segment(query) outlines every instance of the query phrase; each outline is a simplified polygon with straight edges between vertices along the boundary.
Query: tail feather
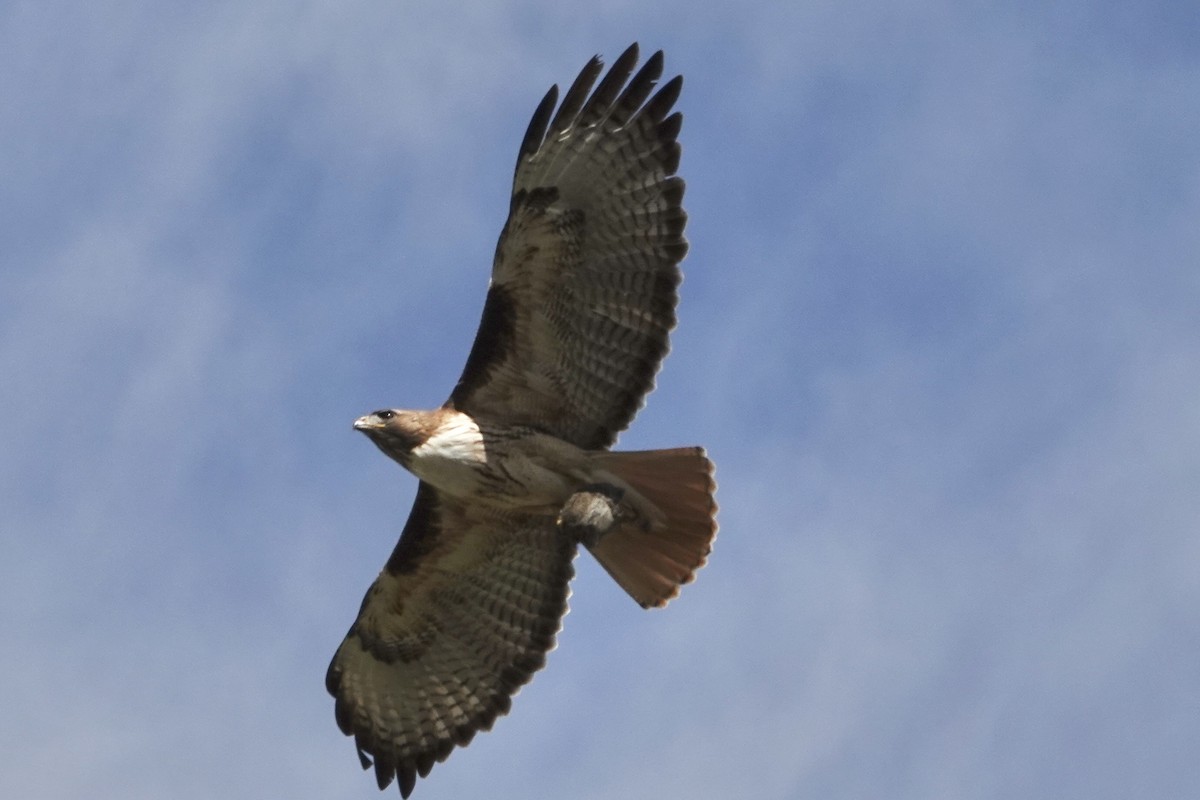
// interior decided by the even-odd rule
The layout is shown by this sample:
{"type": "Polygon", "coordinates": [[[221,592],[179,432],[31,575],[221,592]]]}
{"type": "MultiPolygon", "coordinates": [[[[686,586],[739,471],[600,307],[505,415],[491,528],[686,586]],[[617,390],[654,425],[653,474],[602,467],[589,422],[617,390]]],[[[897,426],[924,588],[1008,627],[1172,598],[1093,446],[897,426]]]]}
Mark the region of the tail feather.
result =
{"type": "Polygon", "coordinates": [[[601,467],[622,480],[656,507],[665,521],[645,528],[635,522],[623,523],[606,534],[590,550],[610,575],[643,607],[661,607],[678,595],[680,587],[694,579],[695,572],[705,564],[717,531],[714,466],[700,447],[648,451],[610,452],[595,455],[601,467]]]}

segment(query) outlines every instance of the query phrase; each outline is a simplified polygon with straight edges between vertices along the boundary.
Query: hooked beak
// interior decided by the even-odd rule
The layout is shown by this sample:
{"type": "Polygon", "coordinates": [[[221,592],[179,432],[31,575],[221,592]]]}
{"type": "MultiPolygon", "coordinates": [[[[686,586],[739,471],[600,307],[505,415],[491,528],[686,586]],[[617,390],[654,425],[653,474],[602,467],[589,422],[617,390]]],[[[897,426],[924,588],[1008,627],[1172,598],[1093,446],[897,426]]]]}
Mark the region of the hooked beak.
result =
{"type": "Polygon", "coordinates": [[[377,430],[383,427],[380,421],[373,415],[367,415],[359,418],[353,424],[354,429],[365,433],[370,431],[377,430]]]}

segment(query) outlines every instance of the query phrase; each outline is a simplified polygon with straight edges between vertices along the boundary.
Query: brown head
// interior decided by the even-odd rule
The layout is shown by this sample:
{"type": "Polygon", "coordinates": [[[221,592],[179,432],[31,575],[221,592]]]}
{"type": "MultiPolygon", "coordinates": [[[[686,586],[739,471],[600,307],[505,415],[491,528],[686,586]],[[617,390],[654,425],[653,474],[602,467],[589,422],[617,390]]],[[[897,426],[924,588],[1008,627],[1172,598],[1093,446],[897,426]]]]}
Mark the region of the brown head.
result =
{"type": "Polygon", "coordinates": [[[386,409],[373,412],[357,419],[354,423],[354,429],[363,432],[387,455],[408,468],[408,459],[413,449],[421,445],[431,436],[438,426],[439,421],[437,412],[386,409]]]}

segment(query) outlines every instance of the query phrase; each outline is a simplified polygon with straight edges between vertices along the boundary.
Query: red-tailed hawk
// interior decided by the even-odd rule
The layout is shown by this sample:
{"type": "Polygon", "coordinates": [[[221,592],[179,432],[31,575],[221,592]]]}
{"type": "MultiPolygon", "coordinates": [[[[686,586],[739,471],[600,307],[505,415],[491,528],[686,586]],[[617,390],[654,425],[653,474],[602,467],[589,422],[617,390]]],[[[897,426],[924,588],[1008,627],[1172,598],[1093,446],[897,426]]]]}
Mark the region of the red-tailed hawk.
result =
{"type": "Polygon", "coordinates": [[[553,86],[536,110],[520,147],[509,216],[499,240],[480,328],[461,377],[445,405],[433,411],[382,410],[359,418],[353,426],[420,479],[414,505],[401,537],[329,667],[326,680],[340,730],[353,737],[364,769],[373,767],[381,790],[396,778],[403,798],[439,762],[509,710],[512,697],[544,663],[565,615],[576,547],[582,543],[625,590],[644,607],[664,606],[705,562],[716,532],[713,466],[699,447],[637,452],[608,451],[650,392],[674,326],[680,263],[686,252],[683,180],[676,176],[682,116],[671,111],[683,82],[676,76],[651,96],[663,69],[662,52],[656,52],[630,80],[639,53],[636,44],[623,53],[593,92],[603,64],[593,57],[556,107],[558,88],[553,86]]]}

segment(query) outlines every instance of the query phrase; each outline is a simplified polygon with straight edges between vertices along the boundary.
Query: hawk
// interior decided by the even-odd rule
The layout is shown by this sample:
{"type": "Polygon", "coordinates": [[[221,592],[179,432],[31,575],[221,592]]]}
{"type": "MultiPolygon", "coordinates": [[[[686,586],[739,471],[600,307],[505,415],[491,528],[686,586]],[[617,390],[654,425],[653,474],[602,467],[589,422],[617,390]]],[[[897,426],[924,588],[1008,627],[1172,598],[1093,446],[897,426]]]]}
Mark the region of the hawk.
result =
{"type": "Polygon", "coordinates": [[[538,105],[519,149],[509,214],[498,243],[481,323],[461,377],[443,406],[431,411],[381,410],[359,418],[353,426],[419,479],[414,505],[397,544],[326,672],[338,727],[354,741],[364,770],[373,767],[380,790],[396,780],[405,799],[431,768],[510,710],[511,698],[544,664],[567,610],[573,558],[581,544],[643,608],[664,606],[705,562],[716,534],[713,465],[700,447],[633,452],[609,451],[653,387],[676,317],[679,264],[686,252],[683,180],[677,176],[681,114],[672,111],[683,82],[678,75],[654,92],[664,66],[660,50],[633,75],[639,54],[636,43],[622,54],[597,86],[603,63],[591,58],[558,105],[555,85],[538,105]]]}

